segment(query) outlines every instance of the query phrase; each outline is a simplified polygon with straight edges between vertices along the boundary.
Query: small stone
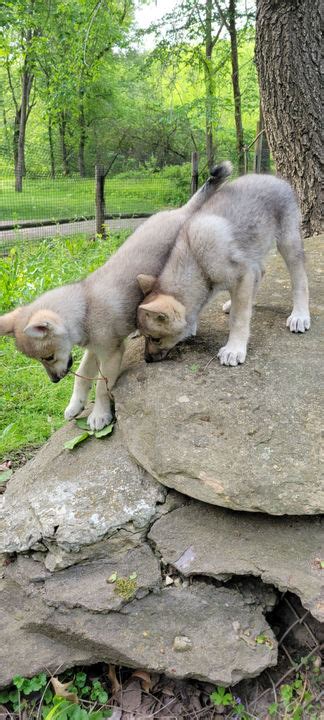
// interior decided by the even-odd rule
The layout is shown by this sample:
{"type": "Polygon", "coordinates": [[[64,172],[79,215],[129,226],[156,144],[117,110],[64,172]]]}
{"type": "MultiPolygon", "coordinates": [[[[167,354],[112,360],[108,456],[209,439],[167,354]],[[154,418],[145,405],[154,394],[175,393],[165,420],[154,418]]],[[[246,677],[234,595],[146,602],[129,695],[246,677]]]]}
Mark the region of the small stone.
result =
{"type": "Polygon", "coordinates": [[[176,636],[173,643],[173,650],[179,652],[185,652],[192,649],[192,641],[186,636],[176,636]]]}
{"type": "Polygon", "coordinates": [[[172,578],[168,575],[166,575],[165,580],[165,585],[168,586],[174,584],[174,582],[172,578]]]}

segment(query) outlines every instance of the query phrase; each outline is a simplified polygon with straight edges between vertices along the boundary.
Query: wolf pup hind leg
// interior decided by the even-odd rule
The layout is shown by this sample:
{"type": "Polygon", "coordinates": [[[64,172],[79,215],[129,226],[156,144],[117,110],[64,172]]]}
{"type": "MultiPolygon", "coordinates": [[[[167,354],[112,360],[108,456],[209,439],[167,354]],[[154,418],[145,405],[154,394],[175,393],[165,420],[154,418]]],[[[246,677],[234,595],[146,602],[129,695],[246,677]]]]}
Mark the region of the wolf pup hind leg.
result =
{"type": "Polygon", "coordinates": [[[287,266],[291,280],[293,300],[293,308],[291,313],[287,319],[286,324],[291,332],[300,332],[302,333],[310,328],[309,296],[307,274],[306,276],[303,245],[299,227],[299,218],[293,217],[287,219],[282,223],[281,234],[277,241],[277,247],[287,266]]]}

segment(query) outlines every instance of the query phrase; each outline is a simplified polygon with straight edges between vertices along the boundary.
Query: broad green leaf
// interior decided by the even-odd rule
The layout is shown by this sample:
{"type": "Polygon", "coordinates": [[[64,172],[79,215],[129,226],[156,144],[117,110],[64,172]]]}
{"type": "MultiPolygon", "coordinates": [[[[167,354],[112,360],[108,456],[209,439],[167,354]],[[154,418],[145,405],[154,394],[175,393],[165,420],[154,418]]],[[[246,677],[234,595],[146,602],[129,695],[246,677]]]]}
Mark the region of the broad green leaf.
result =
{"type": "Polygon", "coordinates": [[[89,437],[90,433],[89,432],[85,432],[75,437],[70,440],[65,442],[64,447],[65,449],[72,450],[79,444],[81,443],[89,437]]]}
{"type": "Polygon", "coordinates": [[[78,427],[85,430],[89,430],[89,426],[87,423],[87,419],[86,417],[76,418],[76,423],[78,427]]]}
{"type": "Polygon", "coordinates": [[[96,438],[101,438],[105,436],[109,435],[113,432],[114,424],[115,423],[111,423],[111,424],[98,431],[97,431],[94,433],[96,438]]]}

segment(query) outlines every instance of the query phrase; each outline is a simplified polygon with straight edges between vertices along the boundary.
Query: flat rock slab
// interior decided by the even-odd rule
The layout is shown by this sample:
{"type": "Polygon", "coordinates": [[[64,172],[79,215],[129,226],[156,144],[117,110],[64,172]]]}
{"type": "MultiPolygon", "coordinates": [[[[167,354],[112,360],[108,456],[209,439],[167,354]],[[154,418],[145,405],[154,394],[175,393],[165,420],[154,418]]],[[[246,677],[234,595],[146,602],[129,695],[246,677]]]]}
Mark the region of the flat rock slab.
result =
{"type": "Polygon", "coordinates": [[[99,440],[92,439],[74,451],[64,450],[64,442],[78,434],[78,428],[73,423],[54,434],[32,460],[14,474],[7,487],[5,494],[0,497],[0,553],[23,552],[40,544],[40,550],[53,546],[69,552],[78,551],[83,547],[94,543],[131,523],[134,530],[145,528],[156,511],[156,504],[164,500],[165,490],[132,461],[127,452],[122,438],[117,429],[111,438],[99,440]]]}
{"type": "Polygon", "coordinates": [[[324,559],[324,518],[278,518],[240,513],[210,506],[202,503],[194,502],[171,512],[156,521],[150,531],[149,537],[155,544],[165,563],[170,564],[185,576],[207,575],[220,580],[236,575],[251,575],[260,577],[264,583],[274,584],[280,591],[289,590],[299,596],[304,606],[319,620],[324,622],[324,569],[320,566],[324,559]]]}
{"type": "Polygon", "coordinates": [[[203,314],[196,339],[174,350],[170,360],[151,365],[137,364],[121,377],[115,392],[118,421],[130,453],[142,467],[162,483],[188,495],[206,502],[238,510],[259,511],[275,515],[310,515],[324,512],[324,483],[320,453],[322,425],[322,406],[319,390],[321,377],[324,381],[323,350],[324,308],[321,284],[322,237],[310,239],[306,245],[311,303],[312,329],[303,335],[290,333],[284,325],[291,308],[289,279],[281,257],[272,256],[258,297],[252,324],[252,333],[246,364],[236,368],[221,367],[216,357],[218,349],[225,344],[228,332],[228,319],[222,312],[219,298],[203,314]]]}
{"type": "MultiPolygon", "coordinates": [[[[103,584],[92,610],[89,600],[92,587],[98,588],[100,570],[94,562],[87,567],[81,565],[49,575],[41,563],[21,557],[6,568],[5,576],[0,582],[0,686],[7,685],[15,674],[30,675],[41,671],[44,667],[53,672],[77,664],[88,664],[103,661],[165,673],[172,677],[190,677],[227,685],[237,682],[244,677],[254,677],[267,667],[276,663],[277,651],[276,641],[263,613],[269,602],[269,591],[262,589],[254,593],[244,589],[217,588],[199,580],[191,588],[156,588],[152,594],[152,586],[156,581],[157,564],[150,547],[142,549],[142,563],[141,596],[127,601],[117,610],[112,601],[111,588],[106,584],[107,597],[105,601],[103,584]],[[85,581],[88,587],[82,588],[85,581]],[[69,589],[71,593],[67,604],[69,589]]],[[[135,559],[128,554],[128,558],[114,558],[118,574],[136,565],[135,559]]],[[[102,581],[108,569],[102,568],[102,581]]]]}

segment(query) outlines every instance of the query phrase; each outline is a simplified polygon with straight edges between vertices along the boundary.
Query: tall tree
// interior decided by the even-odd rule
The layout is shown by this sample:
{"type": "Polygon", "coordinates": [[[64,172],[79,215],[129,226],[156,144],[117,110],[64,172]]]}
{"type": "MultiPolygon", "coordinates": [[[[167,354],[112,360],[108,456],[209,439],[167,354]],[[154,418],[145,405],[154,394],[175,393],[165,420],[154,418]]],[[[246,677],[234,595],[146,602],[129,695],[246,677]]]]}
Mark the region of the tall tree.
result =
{"type": "Polygon", "coordinates": [[[296,190],[301,205],[304,232],[309,235],[321,229],[321,198],[320,185],[323,174],[323,152],[321,134],[321,125],[322,119],[320,71],[321,49],[321,23],[320,0],[257,0],[256,35],[256,58],[265,126],[271,150],[279,173],[290,181],[296,190]]]}

